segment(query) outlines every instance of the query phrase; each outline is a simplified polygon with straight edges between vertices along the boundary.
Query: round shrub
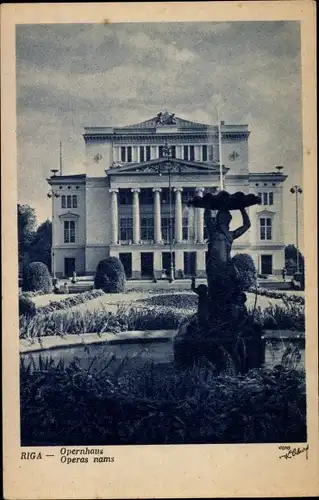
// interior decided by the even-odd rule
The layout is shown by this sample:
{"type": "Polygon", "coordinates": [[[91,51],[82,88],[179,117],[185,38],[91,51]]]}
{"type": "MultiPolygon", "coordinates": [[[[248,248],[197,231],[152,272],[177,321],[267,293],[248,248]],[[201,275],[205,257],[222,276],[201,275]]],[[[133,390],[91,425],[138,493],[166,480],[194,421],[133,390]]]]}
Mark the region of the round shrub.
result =
{"type": "Polygon", "coordinates": [[[115,257],[108,257],[108,258],[101,260],[98,265],[97,268],[94,281],[94,285],[95,289],[101,289],[107,293],[119,293],[125,291],[125,282],[126,278],[124,268],[122,263],[119,258],[115,257]]]}
{"type": "Polygon", "coordinates": [[[44,263],[40,262],[32,262],[29,266],[25,268],[23,280],[23,291],[40,291],[44,293],[52,293],[52,281],[51,276],[47,267],[44,263]]]}
{"type": "Polygon", "coordinates": [[[238,271],[241,284],[241,289],[248,291],[251,287],[256,287],[257,283],[257,273],[255,265],[253,260],[251,256],[247,254],[238,254],[233,257],[232,261],[238,271]]]}
{"type": "Polygon", "coordinates": [[[19,299],[19,316],[23,316],[22,315],[30,317],[34,316],[36,313],[36,308],[34,303],[30,298],[20,294],[19,299]]]}

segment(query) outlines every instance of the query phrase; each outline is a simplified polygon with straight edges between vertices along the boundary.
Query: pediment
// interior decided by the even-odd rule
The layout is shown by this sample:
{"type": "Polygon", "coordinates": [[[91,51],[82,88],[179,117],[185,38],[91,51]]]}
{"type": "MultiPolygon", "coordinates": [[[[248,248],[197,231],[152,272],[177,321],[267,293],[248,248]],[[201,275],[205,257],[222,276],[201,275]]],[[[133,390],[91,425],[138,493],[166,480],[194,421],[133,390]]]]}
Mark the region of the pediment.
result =
{"type": "Polygon", "coordinates": [[[122,128],[129,129],[155,129],[159,127],[174,126],[180,129],[199,129],[206,130],[209,126],[209,125],[201,123],[190,121],[174,115],[176,114],[165,111],[163,112],[159,112],[156,116],[144,121],[124,127],[122,128]]]}
{"type": "Polygon", "coordinates": [[[266,209],[264,209],[262,210],[257,212],[257,215],[260,216],[266,216],[270,217],[275,215],[276,212],[266,209]]]}
{"type": "Polygon", "coordinates": [[[78,219],[80,216],[77,214],[73,213],[69,211],[65,213],[59,215],[60,220],[78,219]]]}
{"type": "MultiPolygon", "coordinates": [[[[173,159],[160,158],[140,163],[120,164],[117,166],[113,166],[105,172],[107,173],[105,174],[114,176],[121,175],[129,175],[169,173],[169,172],[178,174],[183,173],[193,173],[219,174],[219,164],[215,161],[210,164],[194,161],[189,161],[175,158],[173,159]]],[[[223,166],[223,173],[225,173],[229,170],[227,167],[223,166]]]]}

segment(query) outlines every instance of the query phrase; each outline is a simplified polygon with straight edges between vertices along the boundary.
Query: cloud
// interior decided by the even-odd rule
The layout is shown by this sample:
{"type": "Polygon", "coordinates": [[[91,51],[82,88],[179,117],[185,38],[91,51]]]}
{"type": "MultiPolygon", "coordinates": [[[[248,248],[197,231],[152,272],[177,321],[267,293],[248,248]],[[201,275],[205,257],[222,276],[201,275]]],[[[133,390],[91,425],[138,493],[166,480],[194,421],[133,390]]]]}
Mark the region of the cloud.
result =
{"type": "MultiPolygon", "coordinates": [[[[63,140],[65,170],[70,173],[83,166],[84,148],[83,127],[93,125],[126,125],[148,119],[165,108],[187,119],[215,124],[217,117],[212,97],[220,93],[223,99],[222,118],[229,123],[248,123],[251,129],[250,144],[251,168],[255,170],[272,169],[275,164],[281,163],[288,166],[291,181],[302,182],[301,128],[300,33],[299,24],[295,22],[237,22],[233,23],[137,23],[106,25],[22,25],[17,27],[17,126],[19,177],[19,198],[39,208],[42,200],[50,216],[50,206],[44,201],[47,185],[45,180],[48,172],[59,163],[59,141],[63,140]]],[[[287,207],[292,203],[288,196],[287,207]]]]}

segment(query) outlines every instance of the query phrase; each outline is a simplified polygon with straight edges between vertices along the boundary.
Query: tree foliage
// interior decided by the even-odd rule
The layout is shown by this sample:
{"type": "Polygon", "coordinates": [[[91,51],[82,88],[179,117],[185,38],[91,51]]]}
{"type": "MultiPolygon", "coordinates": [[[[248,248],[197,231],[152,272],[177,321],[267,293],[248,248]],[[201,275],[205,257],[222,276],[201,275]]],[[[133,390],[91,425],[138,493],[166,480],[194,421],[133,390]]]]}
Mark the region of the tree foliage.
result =
{"type": "Polygon", "coordinates": [[[42,262],[51,270],[51,259],[52,237],[52,222],[47,219],[47,220],[40,225],[34,235],[30,250],[31,261],[35,261],[42,262]]]}
{"type": "MultiPolygon", "coordinates": [[[[296,272],[297,266],[297,249],[295,245],[291,244],[290,244],[285,247],[285,266],[288,273],[288,274],[292,274],[296,272]]],[[[300,251],[298,251],[299,255],[299,269],[300,271],[304,271],[304,257],[300,251]]]]}
{"type": "Polygon", "coordinates": [[[52,223],[48,219],[37,228],[36,229],[37,222],[35,210],[28,205],[22,205],[18,204],[17,208],[18,242],[19,268],[21,274],[23,274],[23,269],[28,266],[31,262],[43,262],[51,270],[52,227],[52,223]]]}
{"type": "Polygon", "coordinates": [[[17,208],[18,242],[19,265],[21,269],[30,262],[30,248],[35,234],[36,228],[36,215],[34,209],[28,205],[24,205],[18,204],[17,208]]]}

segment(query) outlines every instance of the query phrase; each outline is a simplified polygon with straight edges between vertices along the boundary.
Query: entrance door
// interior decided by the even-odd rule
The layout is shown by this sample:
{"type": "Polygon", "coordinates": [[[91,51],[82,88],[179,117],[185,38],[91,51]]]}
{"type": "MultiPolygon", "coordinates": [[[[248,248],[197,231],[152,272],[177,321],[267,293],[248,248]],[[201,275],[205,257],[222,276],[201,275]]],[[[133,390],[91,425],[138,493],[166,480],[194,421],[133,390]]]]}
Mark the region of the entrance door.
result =
{"type": "Polygon", "coordinates": [[[273,273],[272,256],[273,255],[261,255],[261,274],[269,275],[273,273]]]}
{"type": "Polygon", "coordinates": [[[72,277],[73,273],[75,270],[75,258],[65,258],[64,261],[64,273],[65,277],[72,277]]]}
{"type": "Polygon", "coordinates": [[[132,255],[129,251],[128,253],[119,253],[119,257],[123,265],[126,277],[127,278],[131,278],[132,276],[132,255]]]}
{"type": "MultiPolygon", "coordinates": [[[[162,252],[162,270],[164,270],[167,277],[168,276],[169,276],[171,264],[171,253],[169,252],[162,252]]],[[[175,252],[172,252],[173,260],[174,276],[175,274],[175,252]]]]}
{"type": "Polygon", "coordinates": [[[153,277],[153,273],[154,269],[153,264],[153,253],[151,252],[141,252],[141,276],[145,278],[148,278],[153,277]]]}
{"type": "Polygon", "coordinates": [[[185,276],[195,276],[196,274],[196,252],[184,252],[184,270],[185,276]]]}

